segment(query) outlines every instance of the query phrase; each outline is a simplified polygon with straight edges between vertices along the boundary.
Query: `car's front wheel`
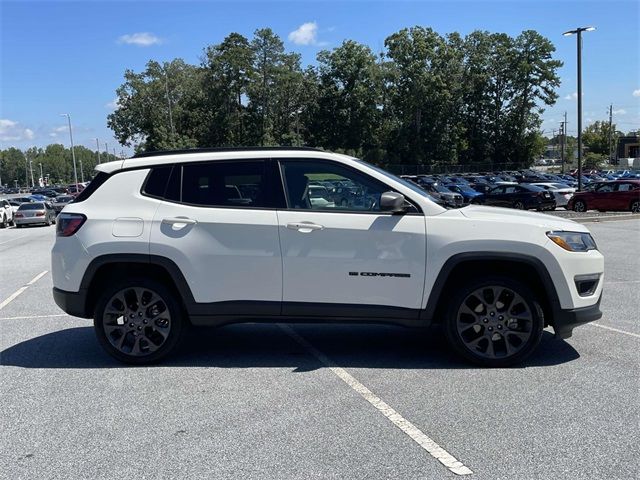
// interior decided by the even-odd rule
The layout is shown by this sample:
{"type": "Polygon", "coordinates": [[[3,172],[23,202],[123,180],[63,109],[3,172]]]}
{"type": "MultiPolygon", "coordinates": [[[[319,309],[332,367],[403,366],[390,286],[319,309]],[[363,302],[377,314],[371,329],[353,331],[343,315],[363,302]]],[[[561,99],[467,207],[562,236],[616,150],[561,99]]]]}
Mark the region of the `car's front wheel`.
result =
{"type": "Polygon", "coordinates": [[[506,367],[523,361],[534,351],[541,339],[543,330],[543,320],[533,293],[527,286],[509,277],[496,276],[470,281],[457,291],[447,309],[444,328],[447,338],[454,350],[467,359],[477,364],[492,367],[506,367]]]}
{"type": "Polygon", "coordinates": [[[133,278],[105,290],[98,301],[94,316],[94,325],[97,338],[104,349],[113,357],[123,362],[138,365],[154,363],[168,355],[176,346],[181,336],[184,319],[184,314],[173,292],[160,283],[144,278],[133,278]]]}

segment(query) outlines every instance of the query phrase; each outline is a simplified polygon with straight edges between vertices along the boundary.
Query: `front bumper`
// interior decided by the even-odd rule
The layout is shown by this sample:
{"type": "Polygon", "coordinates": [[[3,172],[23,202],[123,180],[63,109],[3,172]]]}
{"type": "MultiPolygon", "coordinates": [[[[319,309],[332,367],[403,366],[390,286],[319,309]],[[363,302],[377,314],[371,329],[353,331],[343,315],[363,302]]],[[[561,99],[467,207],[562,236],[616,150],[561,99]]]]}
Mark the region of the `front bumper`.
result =
{"type": "Polygon", "coordinates": [[[570,338],[575,327],[600,319],[602,315],[600,308],[601,297],[599,297],[597,303],[586,307],[571,309],[560,309],[555,312],[552,324],[555,333],[558,337],[563,339],[570,338]]]}
{"type": "Polygon", "coordinates": [[[84,318],[91,318],[91,315],[86,312],[86,302],[87,292],[85,289],[81,289],[77,292],[69,292],[53,287],[53,297],[55,302],[63,311],[72,316],[84,318]]]}

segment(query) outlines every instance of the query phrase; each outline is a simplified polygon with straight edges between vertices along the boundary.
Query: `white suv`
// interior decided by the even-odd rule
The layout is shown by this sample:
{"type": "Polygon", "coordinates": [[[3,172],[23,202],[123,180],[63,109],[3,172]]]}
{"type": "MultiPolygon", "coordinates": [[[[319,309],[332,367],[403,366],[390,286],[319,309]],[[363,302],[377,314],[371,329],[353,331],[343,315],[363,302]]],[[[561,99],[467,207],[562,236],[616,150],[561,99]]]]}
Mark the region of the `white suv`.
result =
{"type": "Polygon", "coordinates": [[[174,348],[187,324],[217,326],[233,322],[384,322],[419,328],[440,323],[452,347],[467,359],[488,366],[503,366],[522,361],[538,346],[544,326],[551,325],[558,336],[567,339],[576,325],[599,319],[604,261],[585,226],[551,216],[491,207],[472,206],[450,211],[437,205],[418,187],[353,157],[305,148],[265,148],[152,153],[98,166],[96,178],[59,216],[56,242],[52,252],[53,294],[58,305],[69,314],[93,319],[98,339],[109,354],[125,362],[140,364],[158,361],[174,348]],[[313,202],[309,193],[314,185],[322,186],[331,198],[313,202]]]}

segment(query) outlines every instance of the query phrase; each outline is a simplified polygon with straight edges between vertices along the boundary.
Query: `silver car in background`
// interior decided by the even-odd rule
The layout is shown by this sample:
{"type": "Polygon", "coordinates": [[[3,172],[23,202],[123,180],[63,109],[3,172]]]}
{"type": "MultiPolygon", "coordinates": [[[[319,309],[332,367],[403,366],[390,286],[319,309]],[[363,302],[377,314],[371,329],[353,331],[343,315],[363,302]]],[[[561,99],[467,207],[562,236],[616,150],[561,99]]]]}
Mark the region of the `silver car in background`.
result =
{"type": "Polygon", "coordinates": [[[539,183],[530,183],[533,185],[548,191],[554,195],[555,202],[557,207],[561,207],[566,208],[567,204],[569,200],[573,195],[577,189],[568,186],[562,183],[544,182],[539,183]]]}
{"type": "Polygon", "coordinates": [[[46,202],[34,202],[30,203],[25,203],[19,206],[14,219],[16,228],[20,228],[26,225],[39,224],[43,224],[48,226],[56,223],[56,214],[50,203],[46,202]]]}

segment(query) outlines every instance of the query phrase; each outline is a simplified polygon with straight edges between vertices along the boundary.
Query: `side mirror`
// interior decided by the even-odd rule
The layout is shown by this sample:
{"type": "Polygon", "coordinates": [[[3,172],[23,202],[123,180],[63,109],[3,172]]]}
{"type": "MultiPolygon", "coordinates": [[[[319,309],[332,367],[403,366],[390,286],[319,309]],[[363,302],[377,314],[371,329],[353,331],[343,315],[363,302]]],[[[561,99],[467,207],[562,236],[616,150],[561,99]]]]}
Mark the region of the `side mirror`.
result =
{"type": "Polygon", "coordinates": [[[388,211],[396,213],[400,213],[405,211],[405,197],[401,194],[393,191],[389,191],[381,194],[380,203],[380,211],[388,211]]]}

